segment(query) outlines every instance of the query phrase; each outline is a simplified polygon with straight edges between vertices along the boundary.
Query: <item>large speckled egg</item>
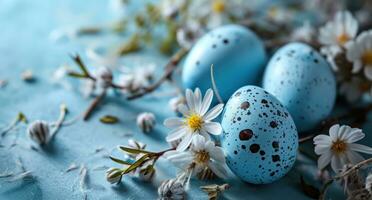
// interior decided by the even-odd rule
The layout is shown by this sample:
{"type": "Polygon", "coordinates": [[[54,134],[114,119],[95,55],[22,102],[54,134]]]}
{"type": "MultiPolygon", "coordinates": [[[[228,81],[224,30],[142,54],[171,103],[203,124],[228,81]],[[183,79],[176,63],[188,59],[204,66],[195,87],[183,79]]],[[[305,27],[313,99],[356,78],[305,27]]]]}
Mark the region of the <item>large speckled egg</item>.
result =
{"type": "Polygon", "coordinates": [[[185,60],[183,67],[182,81],[185,88],[193,89],[198,87],[205,92],[208,88],[212,88],[210,73],[210,68],[213,63],[214,67],[214,77],[221,97],[225,102],[236,89],[246,85],[256,85],[261,79],[267,59],[262,41],[250,30],[240,25],[226,25],[215,29],[208,33],[199,40],[190,51],[185,60]]]}
{"type": "Polygon", "coordinates": [[[223,133],[220,139],[227,156],[227,164],[234,173],[244,181],[255,184],[260,184],[269,183],[279,179],[287,173],[293,165],[296,159],[298,144],[298,134],[293,120],[284,106],[272,95],[261,88],[254,86],[245,86],[236,91],[230,98],[227,103],[222,118],[222,123],[223,133]]]}
{"type": "Polygon", "coordinates": [[[308,45],[300,43],[290,43],[280,49],[274,54],[266,68],[263,80],[263,88],[278,98],[281,102],[289,111],[295,122],[299,132],[307,131],[315,127],[330,114],[334,105],[336,96],[336,84],[335,77],[329,65],[323,57],[308,45]]]}

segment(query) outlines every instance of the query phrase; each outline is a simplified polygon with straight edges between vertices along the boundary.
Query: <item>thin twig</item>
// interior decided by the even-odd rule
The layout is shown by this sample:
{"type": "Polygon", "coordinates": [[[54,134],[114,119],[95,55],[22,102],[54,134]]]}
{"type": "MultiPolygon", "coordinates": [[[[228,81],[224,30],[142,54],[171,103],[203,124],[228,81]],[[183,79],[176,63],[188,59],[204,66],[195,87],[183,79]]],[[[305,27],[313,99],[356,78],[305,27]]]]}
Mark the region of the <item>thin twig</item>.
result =
{"type": "Polygon", "coordinates": [[[175,53],[165,67],[165,71],[161,78],[157,81],[151,85],[142,89],[141,91],[132,95],[126,98],[129,100],[131,100],[139,98],[154,91],[156,89],[164,82],[170,79],[177,66],[184,56],[187,54],[188,50],[189,49],[181,48],[180,50],[175,53]]]}
{"type": "Polygon", "coordinates": [[[83,120],[86,121],[90,116],[93,111],[99,104],[104,98],[106,95],[107,89],[105,89],[107,88],[103,89],[102,93],[93,100],[85,112],[83,116],[83,120]]]}

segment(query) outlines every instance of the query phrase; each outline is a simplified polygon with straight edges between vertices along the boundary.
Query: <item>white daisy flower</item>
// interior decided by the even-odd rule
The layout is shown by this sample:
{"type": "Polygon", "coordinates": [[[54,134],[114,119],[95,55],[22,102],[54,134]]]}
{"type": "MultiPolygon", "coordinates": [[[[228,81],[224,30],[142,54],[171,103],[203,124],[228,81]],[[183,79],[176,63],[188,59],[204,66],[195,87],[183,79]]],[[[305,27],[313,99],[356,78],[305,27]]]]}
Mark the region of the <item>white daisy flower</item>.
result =
{"type": "Polygon", "coordinates": [[[333,170],[337,172],[342,169],[345,164],[355,164],[365,159],[357,152],[372,154],[372,148],[364,145],[354,143],[364,138],[365,136],[361,129],[355,128],[345,125],[341,126],[337,124],[331,127],[329,131],[329,135],[319,135],[314,138],[315,149],[315,153],[320,156],[318,160],[318,168],[323,169],[330,163],[333,170]]]}
{"type": "Polygon", "coordinates": [[[194,137],[200,134],[208,140],[210,139],[209,133],[215,135],[221,134],[222,130],[220,123],[210,121],[217,117],[221,113],[223,109],[223,104],[219,104],[214,107],[208,111],[213,98],[213,91],[210,89],[208,89],[203,100],[200,89],[196,87],[194,93],[189,89],[186,90],[186,99],[187,105],[181,104],[178,109],[183,116],[183,118],[173,117],[169,118],[164,121],[164,125],[169,128],[174,128],[166,138],[167,142],[177,141],[177,140],[181,139],[181,141],[177,148],[178,151],[183,151],[187,149],[191,143],[194,137]]]}
{"type": "Polygon", "coordinates": [[[354,73],[358,73],[363,67],[364,69],[364,75],[370,80],[372,80],[372,30],[367,31],[363,32],[355,39],[357,40],[350,42],[346,45],[347,53],[346,51],[346,56],[349,61],[353,63],[353,67],[352,72],[354,73]]]}
{"type": "Polygon", "coordinates": [[[302,40],[308,42],[310,42],[315,34],[315,30],[313,26],[311,25],[309,21],[305,21],[302,26],[301,26],[297,28],[293,31],[291,36],[293,40],[302,40]]]}
{"type": "Polygon", "coordinates": [[[330,45],[334,45],[342,47],[349,41],[353,39],[356,35],[358,30],[358,21],[354,18],[350,12],[346,11],[341,11],[337,12],[335,17],[333,21],[328,22],[325,26],[321,27],[319,31],[319,41],[321,44],[329,46],[330,45]]]}
{"type": "Polygon", "coordinates": [[[227,178],[227,167],[224,153],[222,148],[215,145],[214,141],[208,140],[200,135],[196,135],[193,139],[192,144],[188,151],[180,152],[175,150],[167,152],[164,156],[178,167],[186,170],[193,166],[193,172],[197,174],[203,170],[203,169],[208,168],[214,172],[218,177],[223,178],[227,178]]]}

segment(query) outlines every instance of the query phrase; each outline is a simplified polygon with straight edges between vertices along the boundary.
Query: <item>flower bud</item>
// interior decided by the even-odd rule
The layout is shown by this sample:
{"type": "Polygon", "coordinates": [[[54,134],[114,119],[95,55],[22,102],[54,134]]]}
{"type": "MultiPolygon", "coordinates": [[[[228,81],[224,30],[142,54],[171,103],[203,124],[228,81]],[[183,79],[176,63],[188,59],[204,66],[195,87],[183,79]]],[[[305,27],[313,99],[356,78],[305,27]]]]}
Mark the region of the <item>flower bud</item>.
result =
{"type": "Polygon", "coordinates": [[[112,73],[110,69],[106,67],[102,67],[98,69],[96,78],[97,84],[99,87],[106,88],[110,86],[112,82],[113,78],[113,77],[112,73]]]}
{"type": "Polygon", "coordinates": [[[144,168],[141,168],[138,173],[139,180],[140,179],[144,181],[151,181],[155,174],[155,172],[156,172],[154,167],[148,167],[144,168]]]}
{"type": "Polygon", "coordinates": [[[175,97],[169,100],[168,104],[171,109],[175,112],[179,112],[179,108],[178,110],[179,105],[184,104],[186,104],[185,98],[182,96],[179,96],[175,97]]]}
{"type": "Polygon", "coordinates": [[[148,133],[151,132],[156,123],[154,114],[147,112],[146,112],[139,114],[137,117],[137,125],[144,133],[148,133]]]}
{"type": "Polygon", "coordinates": [[[43,145],[47,143],[50,137],[50,132],[48,123],[44,121],[38,120],[36,120],[29,125],[27,131],[30,138],[34,141],[40,145],[43,145]]]}
{"type": "Polygon", "coordinates": [[[122,176],[122,170],[117,168],[111,168],[106,171],[106,180],[112,184],[117,183],[121,180],[122,176]]]}
{"type": "Polygon", "coordinates": [[[185,199],[185,189],[182,183],[176,179],[165,180],[159,187],[158,190],[159,199],[162,200],[166,200],[170,199],[177,200],[181,200],[185,199]]]}

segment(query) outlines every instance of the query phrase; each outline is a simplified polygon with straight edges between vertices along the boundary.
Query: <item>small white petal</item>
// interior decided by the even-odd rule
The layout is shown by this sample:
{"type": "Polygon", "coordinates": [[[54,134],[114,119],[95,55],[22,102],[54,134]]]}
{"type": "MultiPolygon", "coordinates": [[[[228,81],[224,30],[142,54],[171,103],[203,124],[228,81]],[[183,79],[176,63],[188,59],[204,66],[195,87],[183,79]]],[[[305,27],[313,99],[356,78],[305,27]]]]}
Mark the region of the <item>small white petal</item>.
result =
{"type": "Polygon", "coordinates": [[[325,135],[319,135],[315,137],[314,138],[313,140],[315,145],[331,145],[332,141],[330,137],[331,136],[325,135]]]}
{"type": "Polygon", "coordinates": [[[178,104],[178,111],[184,116],[188,116],[190,113],[190,111],[188,107],[184,104],[180,104],[179,106],[178,104]]]}
{"type": "Polygon", "coordinates": [[[322,170],[323,169],[331,162],[332,155],[331,151],[327,151],[329,152],[326,152],[319,157],[318,162],[318,169],[322,170]]]}
{"type": "Polygon", "coordinates": [[[203,118],[205,121],[209,121],[214,119],[222,112],[224,104],[219,104],[214,107],[203,116],[203,118]]]}
{"type": "Polygon", "coordinates": [[[352,151],[347,151],[346,153],[347,157],[350,162],[350,163],[355,164],[356,164],[364,160],[364,159],[359,153],[352,151]]]}
{"type": "Polygon", "coordinates": [[[348,164],[345,161],[344,155],[342,154],[340,155],[333,155],[331,161],[331,166],[334,172],[338,173],[342,169],[345,164],[348,164]]]}
{"type": "Polygon", "coordinates": [[[220,147],[215,146],[209,150],[210,153],[212,158],[216,161],[220,163],[224,163],[226,162],[224,153],[222,148],[220,147]]]}
{"type": "Polygon", "coordinates": [[[192,141],[193,137],[194,134],[189,134],[191,133],[187,134],[186,135],[182,140],[177,147],[177,149],[176,150],[181,152],[186,150],[188,148],[192,141]]]}
{"type": "Polygon", "coordinates": [[[179,139],[183,137],[184,137],[184,135],[188,132],[186,127],[181,127],[177,128],[171,131],[167,137],[166,136],[166,141],[169,142],[171,142],[179,139]]]}
{"type": "Polygon", "coordinates": [[[314,149],[314,150],[317,155],[321,155],[324,154],[324,153],[329,151],[331,147],[329,146],[331,145],[322,145],[318,144],[320,145],[316,145],[314,149]]]}
{"type": "Polygon", "coordinates": [[[219,177],[225,179],[227,178],[227,172],[226,167],[222,166],[220,166],[222,165],[213,161],[210,161],[208,165],[211,170],[219,177]]]}
{"type": "Polygon", "coordinates": [[[195,105],[194,98],[195,100],[193,92],[189,89],[186,89],[186,101],[188,106],[190,110],[190,111],[195,112],[195,105]]]}
{"type": "Polygon", "coordinates": [[[202,105],[200,111],[200,115],[203,116],[208,110],[212,101],[213,97],[213,91],[210,89],[208,89],[206,93],[202,102],[202,105]]]}
{"type": "Polygon", "coordinates": [[[164,121],[164,125],[169,128],[172,128],[181,126],[185,124],[184,119],[176,117],[173,117],[169,118],[164,121]]]}
{"type": "Polygon", "coordinates": [[[204,129],[209,133],[213,134],[214,135],[220,135],[222,132],[222,125],[221,127],[220,123],[216,122],[207,122],[203,124],[203,129],[204,129]]]}
{"type": "Polygon", "coordinates": [[[365,136],[365,134],[361,131],[363,130],[356,128],[351,129],[348,133],[348,134],[345,135],[344,140],[349,143],[353,143],[358,141],[364,138],[365,136]]]}
{"type": "Polygon", "coordinates": [[[202,104],[202,97],[201,92],[199,88],[196,88],[194,94],[196,95],[194,95],[195,111],[196,113],[200,113],[200,111],[202,104]]]}
{"type": "Polygon", "coordinates": [[[333,125],[329,130],[329,133],[332,141],[336,141],[338,138],[338,134],[340,127],[340,125],[338,124],[333,125]]]}
{"type": "Polygon", "coordinates": [[[348,144],[348,148],[353,151],[355,151],[367,154],[372,154],[372,148],[364,145],[352,143],[350,144],[348,144]]]}
{"type": "Polygon", "coordinates": [[[192,140],[192,150],[195,151],[199,151],[204,149],[205,147],[205,142],[206,142],[204,137],[200,135],[195,135],[192,140]]]}

